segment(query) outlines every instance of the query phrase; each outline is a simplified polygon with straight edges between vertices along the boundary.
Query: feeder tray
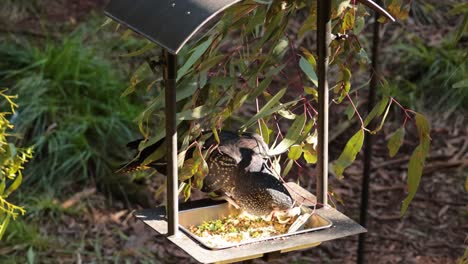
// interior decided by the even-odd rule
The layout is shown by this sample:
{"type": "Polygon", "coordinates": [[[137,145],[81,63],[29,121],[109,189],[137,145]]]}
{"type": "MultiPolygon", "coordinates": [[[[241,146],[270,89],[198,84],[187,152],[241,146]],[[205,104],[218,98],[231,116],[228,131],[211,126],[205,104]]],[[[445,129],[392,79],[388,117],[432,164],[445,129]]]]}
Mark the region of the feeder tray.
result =
{"type": "MultiPolygon", "coordinates": [[[[188,225],[223,216],[229,212],[228,204],[207,200],[202,200],[179,204],[181,208],[179,212],[177,165],[176,85],[177,75],[177,54],[186,43],[205,25],[223,10],[243,0],[112,0],[105,10],[105,14],[164,48],[162,65],[164,69],[164,79],[166,83],[165,98],[167,157],[168,166],[167,206],[139,211],[134,215],[160,234],[163,235],[198,261],[205,263],[219,262],[224,263],[278,255],[277,254],[317,246],[322,242],[366,232],[364,228],[338,211],[327,206],[328,184],[328,84],[327,80],[329,48],[331,37],[331,0],[318,0],[317,37],[318,63],[317,61],[319,103],[318,112],[318,150],[317,173],[317,197],[294,183],[287,183],[285,186],[296,201],[307,206],[322,203],[323,207],[315,210],[316,215],[321,219],[322,225],[310,228],[304,232],[298,232],[274,238],[268,238],[251,243],[215,250],[209,248],[188,232],[180,232],[180,229],[187,229],[188,225]]],[[[364,4],[390,19],[394,20],[385,10],[370,0],[358,0],[364,4]]]]}
{"type": "MultiPolygon", "coordinates": [[[[175,236],[169,236],[168,239],[198,261],[202,263],[227,263],[259,258],[319,246],[321,242],[328,241],[365,232],[366,230],[355,222],[338,211],[329,207],[316,209],[315,213],[321,220],[322,225],[303,232],[288,234],[275,238],[273,237],[254,242],[222,249],[214,250],[209,246],[205,245],[188,232],[180,232],[175,236]]],[[[179,213],[180,221],[180,228],[183,230],[188,228],[188,226],[200,223],[204,220],[209,220],[224,216],[229,210],[228,203],[206,199],[181,204],[181,209],[179,213]]],[[[134,215],[161,235],[166,235],[168,232],[165,208],[164,206],[153,209],[148,209],[137,211],[134,215]]],[[[311,193],[294,183],[289,182],[285,184],[288,189],[301,194],[307,193],[308,197],[314,197],[311,193]]]]}

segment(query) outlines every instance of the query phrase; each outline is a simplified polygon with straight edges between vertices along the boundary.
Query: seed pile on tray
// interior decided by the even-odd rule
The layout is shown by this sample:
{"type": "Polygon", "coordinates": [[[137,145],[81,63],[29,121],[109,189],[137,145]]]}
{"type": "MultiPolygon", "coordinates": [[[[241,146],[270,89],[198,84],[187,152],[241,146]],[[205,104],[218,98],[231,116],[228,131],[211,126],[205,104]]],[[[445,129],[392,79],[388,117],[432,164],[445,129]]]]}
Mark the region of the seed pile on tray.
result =
{"type": "Polygon", "coordinates": [[[290,219],[284,223],[274,217],[270,222],[260,217],[253,216],[246,214],[242,214],[240,215],[232,215],[219,219],[204,222],[197,226],[190,226],[189,231],[196,235],[206,244],[215,247],[228,247],[238,243],[245,242],[285,234],[293,223],[296,217],[290,219]]]}

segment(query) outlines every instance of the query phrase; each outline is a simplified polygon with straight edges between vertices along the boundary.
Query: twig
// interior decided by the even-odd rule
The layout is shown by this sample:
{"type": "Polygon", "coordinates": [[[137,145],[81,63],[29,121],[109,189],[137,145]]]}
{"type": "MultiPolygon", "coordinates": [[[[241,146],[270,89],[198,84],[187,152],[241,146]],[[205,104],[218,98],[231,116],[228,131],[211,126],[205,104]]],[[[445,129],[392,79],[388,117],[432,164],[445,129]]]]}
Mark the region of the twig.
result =
{"type": "Polygon", "coordinates": [[[96,193],[96,188],[87,188],[89,189],[84,189],[84,190],[78,193],[77,193],[70,198],[61,204],[64,209],[66,209],[71,207],[81,200],[90,196],[96,193]]]}

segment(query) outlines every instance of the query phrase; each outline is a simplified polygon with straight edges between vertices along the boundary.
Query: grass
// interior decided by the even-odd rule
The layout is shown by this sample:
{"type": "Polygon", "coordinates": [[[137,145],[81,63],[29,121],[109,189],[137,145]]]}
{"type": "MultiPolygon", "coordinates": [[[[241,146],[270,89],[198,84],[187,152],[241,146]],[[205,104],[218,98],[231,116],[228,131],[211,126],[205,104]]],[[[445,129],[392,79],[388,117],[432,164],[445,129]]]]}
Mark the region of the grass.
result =
{"type": "Polygon", "coordinates": [[[402,73],[393,80],[394,91],[404,104],[409,105],[414,108],[422,107],[426,109],[431,109],[437,111],[444,111],[458,109],[466,109],[468,105],[468,51],[457,45],[450,40],[446,40],[436,46],[429,46],[418,38],[414,38],[411,45],[403,44],[397,46],[398,51],[398,55],[401,59],[399,63],[400,67],[398,72],[402,73]]]}
{"type": "Polygon", "coordinates": [[[19,111],[12,121],[16,125],[15,131],[23,136],[21,144],[34,144],[35,158],[27,168],[27,183],[40,183],[42,187],[47,189],[53,182],[53,188],[57,189],[69,184],[75,184],[91,179],[98,181],[103,178],[112,176],[114,170],[127,156],[124,146],[127,142],[135,137],[132,121],[139,111],[138,107],[119,97],[125,86],[125,81],[120,77],[118,69],[109,61],[98,56],[92,49],[83,43],[83,35],[73,34],[59,42],[47,41],[44,46],[36,46],[34,42],[23,41],[15,43],[9,42],[0,44],[0,80],[11,87],[11,92],[19,95],[19,111]]]}

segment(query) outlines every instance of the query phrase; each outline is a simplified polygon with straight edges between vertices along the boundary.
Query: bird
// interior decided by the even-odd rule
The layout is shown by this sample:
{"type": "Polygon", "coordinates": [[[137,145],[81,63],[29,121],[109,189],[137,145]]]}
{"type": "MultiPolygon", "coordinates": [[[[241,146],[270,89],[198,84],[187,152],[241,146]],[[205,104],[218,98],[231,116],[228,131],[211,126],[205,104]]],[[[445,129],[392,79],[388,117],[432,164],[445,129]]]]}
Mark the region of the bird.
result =
{"type": "MultiPolygon", "coordinates": [[[[223,130],[218,132],[219,142],[206,160],[209,170],[203,181],[202,191],[206,193],[215,193],[222,199],[226,200],[235,207],[253,215],[266,216],[289,214],[290,210],[294,207],[294,201],[291,195],[278,178],[274,176],[267,164],[269,148],[261,136],[255,133],[245,132],[239,134],[235,132],[223,130]]],[[[138,157],[128,164],[121,170],[129,171],[138,169],[141,163],[158,148],[165,142],[161,140],[143,150],[138,157]]],[[[165,161],[156,161],[147,165],[154,168],[164,174],[165,170],[165,161]]],[[[213,135],[204,142],[203,149],[207,149],[217,144],[213,135]]],[[[137,141],[131,142],[127,145],[131,148],[137,148],[141,140],[137,141]]],[[[189,158],[191,153],[186,154],[189,158]]]]}

